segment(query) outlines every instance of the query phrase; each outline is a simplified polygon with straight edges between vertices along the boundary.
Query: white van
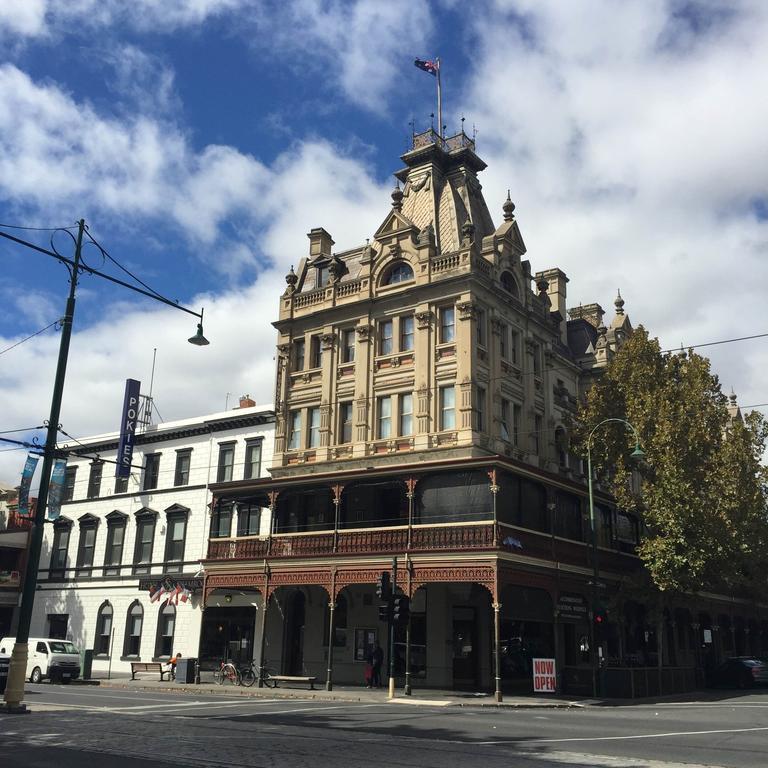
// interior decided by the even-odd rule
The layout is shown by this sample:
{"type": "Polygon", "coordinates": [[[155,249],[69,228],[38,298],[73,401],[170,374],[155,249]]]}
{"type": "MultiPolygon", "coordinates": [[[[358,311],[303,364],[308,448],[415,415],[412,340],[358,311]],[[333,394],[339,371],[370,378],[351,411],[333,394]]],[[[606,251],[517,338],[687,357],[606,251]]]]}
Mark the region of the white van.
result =
{"type": "MultiPolygon", "coordinates": [[[[70,641],[46,638],[30,638],[28,642],[28,659],[26,675],[31,682],[38,683],[47,678],[53,681],[67,683],[80,676],[80,655],[78,650],[70,641]]],[[[12,637],[0,638],[0,654],[11,654],[16,639],[12,637]]]]}

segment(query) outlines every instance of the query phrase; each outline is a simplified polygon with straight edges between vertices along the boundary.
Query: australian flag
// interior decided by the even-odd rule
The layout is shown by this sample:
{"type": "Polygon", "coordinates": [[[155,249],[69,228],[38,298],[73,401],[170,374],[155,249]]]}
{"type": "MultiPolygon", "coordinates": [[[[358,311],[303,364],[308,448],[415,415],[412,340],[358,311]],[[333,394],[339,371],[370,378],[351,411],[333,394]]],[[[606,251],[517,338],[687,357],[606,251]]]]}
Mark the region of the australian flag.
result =
{"type": "Polygon", "coordinates": [[[437,76],[438,70],[438,63],[428,60],[422,60],[417,57],[414,61],[415,66],[433,75],[433,76],[437,76]]]}

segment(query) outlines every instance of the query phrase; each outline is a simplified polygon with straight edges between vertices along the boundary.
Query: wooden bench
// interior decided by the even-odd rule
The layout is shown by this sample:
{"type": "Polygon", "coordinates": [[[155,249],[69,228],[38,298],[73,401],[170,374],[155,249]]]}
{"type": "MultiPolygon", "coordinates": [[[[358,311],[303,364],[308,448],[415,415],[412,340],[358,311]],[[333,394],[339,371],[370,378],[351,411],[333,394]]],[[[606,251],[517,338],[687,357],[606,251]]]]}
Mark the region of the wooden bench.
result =
{"type": "Polygon", "coordinates": [[[168,666],[158,662],[131,662],[131,679],[135,681],[135,674],[138,672],[158,672],[160,675],[160,680],[163,681],[166,674],[170,674],[169,670],[164,670],[162,666],[168,666]]]}
{"type": "Polygon", "coordinates": [[[278,682],[288,682],[305,683],[309,684],[311,690],[314,690],[314,683],[317,678],[313,676],[299,676],[277,675],[270,675],[269,679],[275,682],[275,687],[278,687],[278,682]]]}

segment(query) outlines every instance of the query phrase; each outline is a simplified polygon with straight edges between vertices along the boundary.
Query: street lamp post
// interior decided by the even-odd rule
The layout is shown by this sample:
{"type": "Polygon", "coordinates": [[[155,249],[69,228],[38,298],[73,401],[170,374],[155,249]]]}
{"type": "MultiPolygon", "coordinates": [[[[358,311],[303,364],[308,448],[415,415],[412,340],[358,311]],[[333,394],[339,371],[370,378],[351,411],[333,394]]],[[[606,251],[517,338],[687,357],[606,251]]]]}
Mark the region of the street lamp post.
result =
{"type": "Polygon", "coordinates": [[[591,607],[590,634],[590,642],[592,657],[593,695],[597,696],[599,691],[599,658],[596,645],[595,621],[599,583],[598,553],[593,491],[593,479],[591,453],[593,437],[596,431],[604,425],[611,423],[620,423],[635,436],[635,448],[630,457],[637,462],[646,456],[641,448],[637,431],[631,423],[621,418],[607,418],[597,424],[590,432],[587,441],[587,462],[588,490],[592,555],[591,607]]]}
{"type": "Polygon", "coordinates": [[[61,407],[76,300],[75,296],[79,273],[84,271],[107,279],[200,318],[196,334],[188,340],[197,347],[209,343],[203,334],[202,315],[187,309],[159,295],[147,292],[94,270],[82,263],[83,236],[88,232],[85,223],[81,218],[78,224],[74,256],[72,260],[1,232],[1,236],[51,256],[68,266],[70,273],[70,288],[64,316],[61,320],[62,329],[50,413],[48,422],[38,496],[31,533],[15,642],[13,647],[4,699],[6,713],[28,713],[24,702],[24,687],[28,657],[28,641],[36,589],[52,465],[55,457],[61,407]]]}

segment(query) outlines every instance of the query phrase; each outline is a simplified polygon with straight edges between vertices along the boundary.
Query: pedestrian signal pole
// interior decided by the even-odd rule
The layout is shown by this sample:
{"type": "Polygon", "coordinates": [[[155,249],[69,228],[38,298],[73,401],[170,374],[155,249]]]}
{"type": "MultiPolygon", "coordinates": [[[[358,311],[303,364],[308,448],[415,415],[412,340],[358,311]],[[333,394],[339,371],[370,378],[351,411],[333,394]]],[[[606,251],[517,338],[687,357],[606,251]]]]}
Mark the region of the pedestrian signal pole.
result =
{"type": "MultiPolygon", "coordinates": [[[[394,634],[395,624],[393,618],[393,613],[391,610],[389,620],[389,689],[388,694],[390,699],[395,697],[395,662],[394,653],[395,649],[394,634]]],[[[397,558],[393,558],[392,563],[392,580],[391,593],[393,597],[396,594],[397,584],[397,558]]]]}

